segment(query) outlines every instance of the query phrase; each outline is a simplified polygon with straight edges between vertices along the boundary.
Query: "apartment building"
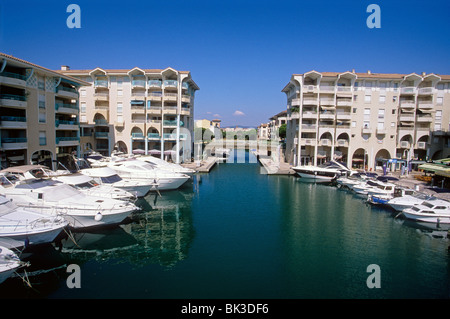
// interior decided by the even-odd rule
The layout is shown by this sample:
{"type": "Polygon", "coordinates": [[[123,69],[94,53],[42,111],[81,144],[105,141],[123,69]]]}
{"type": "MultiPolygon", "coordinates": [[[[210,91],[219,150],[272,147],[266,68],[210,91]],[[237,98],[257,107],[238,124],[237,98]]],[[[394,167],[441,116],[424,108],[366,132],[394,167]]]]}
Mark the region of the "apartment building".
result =
{"type": "Polygon", "coordinates": [[[282,90],[287,96],[287,117],[286,160],[292,165],[316,165],[328,160],[334,159],[346,162],[348,166],[374,169],[382,164],[382,160],[395,158],[412,159],[424,159],[433,157],[431,145],[433,141],[430,137],[437,132],[445,132],[449,130],[450,106],[450,76],[433,74],[390,74],[343,72],[318,72],[314,70],[303,74],[293,74],[289,82],[282,90]]]}
{"type": "Polygon", "coordinates": [[[80,118],[81,126],[82,152],[94,150],[108,156],[115,150],[127,153],[138,152],[148,154],[160,155],[164,158],[169,158],[178,163],[191,159],[192,154],[194,122],[194,102],[195,92],[200,89],[192,79],[189,71],[178,71],[172,68],[160,69],[108,69],[96,68],[92,70],[72,70],[65,65],[59,72],[79,79],[88,82],[89,86],[80,89],[80,118]]]}
{"type": "Polygon", "coordinates": [[[84,85],[90,84],[81,80],[52,71],[43,67],[7,54],[0,53],[0,166],[5,167],[29,164],[43,164],[52,168],[56,168],[55,161],[68,165],[68,155],[80,152],[79,117],[78,89],[84,85]]]}

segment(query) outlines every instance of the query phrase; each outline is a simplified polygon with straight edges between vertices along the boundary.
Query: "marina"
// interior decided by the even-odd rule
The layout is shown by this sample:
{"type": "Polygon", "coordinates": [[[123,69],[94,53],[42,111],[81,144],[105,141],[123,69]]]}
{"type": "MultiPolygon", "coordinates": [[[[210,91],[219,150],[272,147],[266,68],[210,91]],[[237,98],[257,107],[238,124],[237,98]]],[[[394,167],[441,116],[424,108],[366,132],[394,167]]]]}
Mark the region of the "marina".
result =
{"type": "Polygon", "coordinates": [[[328,184],[305,182],[295,175],[273,175],[260,173],[262,166],[251,152],[246,151],[244,159],[237,160],[237,153],[232,152],[228,161],[215,164],[209,173],[197,173],[178,189],[159,193],[151,192],[134,203],[141,209],[116,226],[62,233],[55,242],[27,248],[17,255],[30,266],[19,269],[0,285],[0,297],[5,298],[137,298],[161,299],[224,298],[316,298],[320,299],[335,298],[375,299],[382,298],[448,298],[449,286],[447,228],[431,223],[420,223],[397,217],[398,212],[376,205],[372,205],[348,190],[328,184]],[[367,267],[373,264],[379,265],[381,272],[381,289],[369,289],[366,283],[368,276],[367,267]],[[65,270],[72,264],[79,265],[81,273],[81,289],[69,288],[66,283],[69,273],[65,270]],[[23,282],[24,268],[31,287],[23,282]]]}

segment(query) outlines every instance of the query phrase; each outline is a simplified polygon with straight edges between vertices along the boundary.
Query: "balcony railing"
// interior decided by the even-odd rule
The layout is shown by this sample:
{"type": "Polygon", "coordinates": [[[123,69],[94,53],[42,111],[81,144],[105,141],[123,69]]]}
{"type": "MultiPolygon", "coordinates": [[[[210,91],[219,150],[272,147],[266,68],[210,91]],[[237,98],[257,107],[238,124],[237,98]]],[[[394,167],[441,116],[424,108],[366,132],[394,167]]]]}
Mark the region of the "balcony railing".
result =
{"type": "Polygon", "coordinates": [[[22,95],[6,94],[0,94],[0,99],[5,99],[21,101],[25,101],[27,100],[26,96],[22,95]]]}
{"type": "Polygon", "coordinates": [[[1,138],[1,142],[2,144],[7,143],[25,143],[27,142],[27,138],[1,138]]]}
{"type": "Polygon", "coordinates": [[[161,138],[159,134],[160,133],[148,133],[147,137],[149,138],[147,139],[159,139],[161,138]]]}
{"type": "Polygon", "coordinates": [[[60,120],[59,120],[55,120],[55,126],[58,127],[60,126],[58,125],[79,125],[79,122],[77,121],[60,120]]]}
{"type": "Polygon", "coordinates": [[[68,108],[72,109],[77,110],[79,109],[77,104],[58,103],[55,103],[55,110],[58,110],[60,108],[68,108]]]}
{"type": "Polygon", "coordinates": [[[148,83],[149,86],[152,87],[161,87],[162,81],[160,80],[149,80],[148,83]]]}
{"type": "Polygon", "coordinates": [[[400,92],[403,94],[415,94],[416,92],[416,88],[414,87],[402,87],[400,92]]]}
{"type": "Polygon", "coordinates": [[[25,122],[27,121],[26,117],[22,117],[8,116],[0,116],[0,121],[4,121],[17,122],[25,122]]]}
{"type": "Polygon", "coordinates": [[[164,86],[167,87],[177,87],[178,83],[178,81],[176,80],[164,80],[164,86]]]}
{"type": "Polygon", "coordinates": [[[26,81],[26,76],[19,74],[11,72],[2,72],[1,71],[0,76],[6,77],[13,78],[21,80],[26,81]]]}
{"type": "Polygon", "coordinates": [[[434,92],[434,88],[432,87],[426,87],[422,88],[419,88],[418,93],[421,94],[433,94],[434,92]]]}
{"type": "Polygon", "coordinates": [[[58,144],[63,141],[80,141],[80,138],[76,136],[72,136],[74,137],[56,137],[56,144],[58,144]]]}
{"type": "Polygon", "coordinates": [[[144,80],[132,80],[132,86],[143,87],[145,87],[146,83],[146,81],[144,80]]]}
{"type": "Polygon", "coordinates": [[[94,120],[94,121],[96,125],[108,125],[108,121],[107,123],[106,119],[98,119],[94,120]]]}
{"type": "Polygon", "coordinates": [[[70,87],[62,86],[58,86],[57,89],[57,91],[62,90],[68,92],[74,93],[78,93],[79,92],[75,89],[70,87]]]}
{"type": "Polygon", "coordinates": [[[98,138],[107,138],[109,134],[108,132],[95,132],[95,137],[98,138]]]}
{"type": "Polygon", "coordinates": [[[132,133],[132,138],[135,139],[144,139],[144,134],[142,133],[132,133]]]}

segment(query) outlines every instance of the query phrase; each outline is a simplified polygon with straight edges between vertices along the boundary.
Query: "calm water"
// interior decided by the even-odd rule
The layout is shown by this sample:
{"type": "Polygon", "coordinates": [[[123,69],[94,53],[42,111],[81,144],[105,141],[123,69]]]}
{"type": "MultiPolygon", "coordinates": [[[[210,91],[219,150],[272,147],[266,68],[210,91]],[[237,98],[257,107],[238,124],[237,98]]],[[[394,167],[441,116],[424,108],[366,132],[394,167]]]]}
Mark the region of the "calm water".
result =
{"type": "Polygon", "coordinates": [[[449,260],[447,239],[433,237],[419,225],[399,219],[389,210],[370,206],[349,192],[329,186],[302,182],[297,178],[286,176],[271,176],[260,174],[260,166],[256,163],[227,163],[218,165],[208,174],[204,174],[178,191],[162,193],[162,197],[152,195],[138,202],[144,210],[134,215],[131,221],[119,227],[96,232],[75,234],[76,245],[69,239],[62,239],[62,246],[45,245],[26,252],[24,256],[31,264],[27,269],[32,288],[26,287],[20,278],[9,279],[0,286],[0,298],[31,298],[269,298],[449,298],[449,260]],[[66,283],[68,264],[78,264],[81,268],[81,288],[68,289],[66,283]],[[369,264],[378,264],[381,271],[381,288],[368,289],[366,282],[369,275],[366,271],[369,264]]]}

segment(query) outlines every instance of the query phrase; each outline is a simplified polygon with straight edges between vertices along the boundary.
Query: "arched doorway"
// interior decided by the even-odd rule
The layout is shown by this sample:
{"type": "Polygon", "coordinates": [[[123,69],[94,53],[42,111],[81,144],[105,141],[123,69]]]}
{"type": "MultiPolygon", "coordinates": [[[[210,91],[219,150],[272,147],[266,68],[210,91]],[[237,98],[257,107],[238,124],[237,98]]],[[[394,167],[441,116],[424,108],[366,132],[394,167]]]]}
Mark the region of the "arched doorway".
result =
{"type": "Polygon", "coordinates": [[[366,150],[362,148],[360,148],[354,151],[352,158],[352,163],[351,167],[355,169],[366,169],[367,167],[367,157],[366,150]]]}

